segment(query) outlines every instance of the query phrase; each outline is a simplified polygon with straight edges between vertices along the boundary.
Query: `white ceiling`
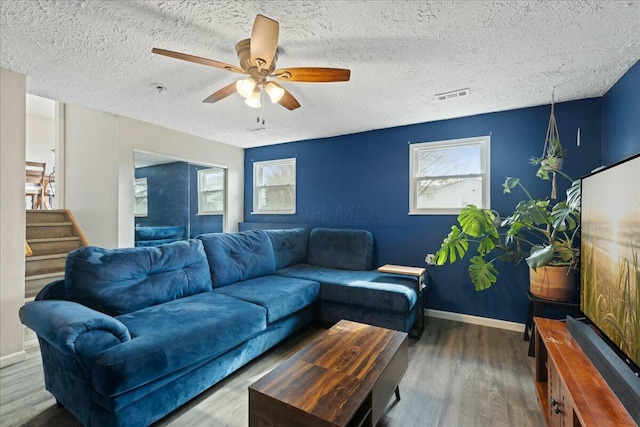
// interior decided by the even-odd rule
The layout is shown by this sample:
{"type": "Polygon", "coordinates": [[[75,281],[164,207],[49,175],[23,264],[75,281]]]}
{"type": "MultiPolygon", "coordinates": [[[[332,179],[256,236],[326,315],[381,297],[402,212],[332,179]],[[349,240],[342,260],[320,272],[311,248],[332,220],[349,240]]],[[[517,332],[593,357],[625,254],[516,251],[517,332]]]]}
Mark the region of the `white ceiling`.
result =
{"type": "Polygon", "coordinates": [[[551,89],[555,86],[556,102],[602,96],[640,57],[640,1],[437,1],[102,1],[0,1],[0,67],[27,75],[27,92],[56,100],[135,118],[240,147],[248,147],[330,136],[551,103],[551,89]],[[152,46],[237,64],[235,43],[250,36],[253,20],[258,12],[281,22],[278,67],[323,66],[351,69],[351,81],[338,83],[283,83],[303,106],[293,112],[270,102],[264,107],[265,125],[256,122],[257,110],[247,107],[238,93],[212,105],[200,101],[240,76],[223,70],[151,54],[152,46]],[[435,94],[469,87],[469,96],[437,102],[435,94]],[[159,83],[168,88],[160,94],[153,85],[159,83]]]}

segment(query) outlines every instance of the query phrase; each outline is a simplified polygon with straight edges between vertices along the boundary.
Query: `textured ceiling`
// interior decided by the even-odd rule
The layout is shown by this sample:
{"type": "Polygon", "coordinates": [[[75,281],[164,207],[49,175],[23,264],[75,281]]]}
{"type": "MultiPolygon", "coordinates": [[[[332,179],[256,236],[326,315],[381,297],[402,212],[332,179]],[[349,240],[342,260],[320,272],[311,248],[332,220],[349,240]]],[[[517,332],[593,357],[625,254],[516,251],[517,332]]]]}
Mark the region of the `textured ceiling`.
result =
{"type": "Polygon", "coordinates": [[[470,1],[466,2],[350,1],[18,1],[0,1],[0,67],[27,75],[27,92],[60,101],[135,118],[240,147],[248,147],[343,134],[551,103],[551,88],[555,87],[556,102],[601,96],[640,58],[640,1],[470,1]],[[265,125],[256,122],[257,110],[247,107],[237,93],[213,105],[200,102],[218,89],[238,79],[238,75],[218,69],[151,54],[152,46],[237,64],[234,44],[250,35],[254,17],[258,12],[281,22],[278,67],[323,66],[351,69],[351,81],[338,83],[282,83],[303,105],[292,112],[269,102],[264,109],[265,125]],[[470,95],[441,102],[433,100],[435,94],[469,87],[470,95]],[[160,94],[153,85],[159,82],[168,89],[160,94]]]}

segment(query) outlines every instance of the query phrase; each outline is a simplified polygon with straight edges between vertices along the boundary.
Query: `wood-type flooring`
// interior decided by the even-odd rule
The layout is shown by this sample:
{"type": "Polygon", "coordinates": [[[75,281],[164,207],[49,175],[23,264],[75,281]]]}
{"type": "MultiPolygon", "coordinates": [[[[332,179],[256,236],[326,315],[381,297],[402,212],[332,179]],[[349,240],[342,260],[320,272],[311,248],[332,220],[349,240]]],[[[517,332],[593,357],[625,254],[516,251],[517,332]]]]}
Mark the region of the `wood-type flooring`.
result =
{"type": "MultiPolygon", "coordinates": [[[[521,333],[438,319],[428,318],[426,330],[419,341],[409,339],[409,367],[400,384],[401,399],[398,403],[392,399],[377,427],[474,427],[502,426],[509,427],[542,427],[544,423],[534,387],[534,359],[527,356],[528,343],[523,341],[521,333]]],[[[154,424],[160,426],[244,427],[248,425],[248,386],[268,372],[300,348],[323,329],[314,327],[291,337],[273,349],[154,424]]],[[[57,408],[53,397],[45,390],[39,348],[34,333],[26,329],[25,336],[26,361],[0,369],[0,427],[19,426],[80,426],[79,422],[65,410],[57,408]]]]}

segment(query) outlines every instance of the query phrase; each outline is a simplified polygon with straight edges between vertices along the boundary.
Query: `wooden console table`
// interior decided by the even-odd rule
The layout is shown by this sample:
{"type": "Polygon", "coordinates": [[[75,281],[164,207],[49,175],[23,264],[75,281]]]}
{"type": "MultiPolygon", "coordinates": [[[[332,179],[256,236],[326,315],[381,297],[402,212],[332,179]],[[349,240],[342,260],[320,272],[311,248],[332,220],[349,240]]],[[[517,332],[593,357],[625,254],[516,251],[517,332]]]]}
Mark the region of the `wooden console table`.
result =
{"type": "Polygon", "coordinates": [[[568,331],[565,322],[535,317],[536,390],[548,425],[554,427],[568,426],[595,427],[617,427],[636,426],[634,421],[568,331]]]}
{"type": "Polygon", "coordinates": [[[394,392],[399,400],[398,385],[408,365],[408,342],[406,333],[348,321],[342,320],[279,366],[249,387],[249,427],[272,426],[292,427],[296,426],[315,427],[374,427],[394,392]]]}

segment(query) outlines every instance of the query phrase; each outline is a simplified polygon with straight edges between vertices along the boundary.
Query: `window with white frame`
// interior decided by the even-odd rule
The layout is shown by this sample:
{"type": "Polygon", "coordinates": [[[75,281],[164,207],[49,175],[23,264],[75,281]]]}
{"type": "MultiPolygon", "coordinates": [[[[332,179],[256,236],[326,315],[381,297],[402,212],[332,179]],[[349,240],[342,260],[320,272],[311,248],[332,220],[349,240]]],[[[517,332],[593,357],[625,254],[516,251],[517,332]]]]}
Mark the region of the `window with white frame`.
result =
{"type": "Polygon", "coordinates": [[[253,169],[254,182],[253,189],[253,214],[294,214],[296,210],[296,158],[289,158],[269,161],[254,162],[253,169]]]}
{"type": "Polygon", "coordinates": [[[198,215],[220,215],[224,213],[225,185],[225,168],[217,168],[200,169],[197,173],[198,215]]]}
{"type": "Polygon", "coordinates": [[[148,214],[147,181],[147,177],[135,179],[134,184],[134,217],[146,217],[148,214]]]}
{"type": "Polygon", "coordinates": [[[489,176],[490,164],[490,136],[452,140],[414,144],[410,145],[410,214],[458,214],[462,208],[468,204],[473,204],[480,208],[490,208],[489,192],[490,188],[489,176]]]}

